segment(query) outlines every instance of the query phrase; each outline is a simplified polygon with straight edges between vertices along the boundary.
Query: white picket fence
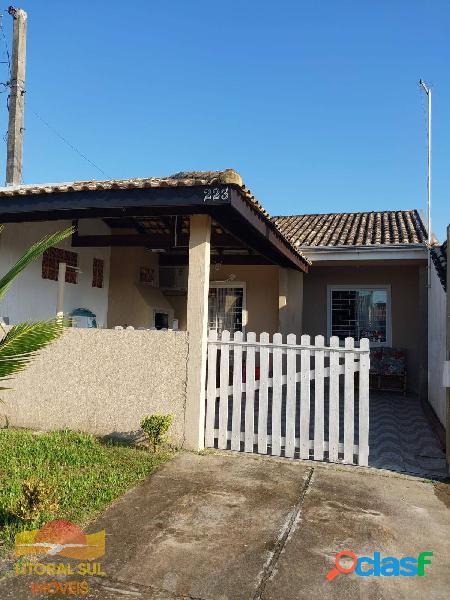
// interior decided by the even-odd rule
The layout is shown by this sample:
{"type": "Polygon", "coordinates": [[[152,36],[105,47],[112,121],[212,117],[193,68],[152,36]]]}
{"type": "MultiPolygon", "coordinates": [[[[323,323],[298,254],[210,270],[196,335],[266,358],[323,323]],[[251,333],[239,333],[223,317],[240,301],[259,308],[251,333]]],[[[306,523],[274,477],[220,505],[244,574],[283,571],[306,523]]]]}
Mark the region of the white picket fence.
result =
{"type": "Polygon", "coordinates": [[[346,338],[344,347],[340,346],[338,337],[332,337],[327,347],[323,336],[316,336],[312,345],[309,335],[303,335],[298,345],[294,334],[289,334],[284,344],[280,333],[274,334],[272,343],[268,333],[261,333],[257,342],[256,333],[248,333],[245,340],[242,332],[236,332],[231,340],[229,331],[223,331],[219,338],[216,331],[211,331],[208,340],[208,366],[206,400],[205,445],[209,447],[305,459],[326,460],[367,466],[369,450],[368,440],[369,428],[369,340],[361,339],[357,348],[353,338],[346,338]]]}

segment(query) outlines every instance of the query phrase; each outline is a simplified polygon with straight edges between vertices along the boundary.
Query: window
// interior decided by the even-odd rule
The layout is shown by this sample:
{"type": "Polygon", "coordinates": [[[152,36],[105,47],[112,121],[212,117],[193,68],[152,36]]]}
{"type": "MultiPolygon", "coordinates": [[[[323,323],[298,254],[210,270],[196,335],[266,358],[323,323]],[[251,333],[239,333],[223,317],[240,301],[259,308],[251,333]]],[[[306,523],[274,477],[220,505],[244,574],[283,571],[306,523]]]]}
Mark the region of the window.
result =
{"type": "Polygon", "coordinates": [[[57,281],[58,279],[58,275],[59,263],[64,262],[67,264],[65,279],[65,283],[77,284],[77,279],[78,253],[62,249],[51,247],[44,252],[42,259],[42,278],[57,281]]]}
{"type": "Polygon", "coordinates": [[[219,334],[224,330],[229,330],[232,334],[237,331],[243,331],[245,327],[245,284],[215,283],[210,284],[208,303],[208,325],[209,329],[217,330],[219,334]]]}
{"type": "Polygon", "coordinates": [[[391,346],[391,319],[390,290],[389,286],[328,286],[328,336],[338,336],[342,341],[347,337],[352,337],[358,340],[364,337],[369,338],[371,345],[391,346]]]}
{"type": "Polygon", "coordinates": [[[103,288],[104,265],[104,261],[102,259],[94,258],[93,261],[93,270],[92,287],[103,288]]]}

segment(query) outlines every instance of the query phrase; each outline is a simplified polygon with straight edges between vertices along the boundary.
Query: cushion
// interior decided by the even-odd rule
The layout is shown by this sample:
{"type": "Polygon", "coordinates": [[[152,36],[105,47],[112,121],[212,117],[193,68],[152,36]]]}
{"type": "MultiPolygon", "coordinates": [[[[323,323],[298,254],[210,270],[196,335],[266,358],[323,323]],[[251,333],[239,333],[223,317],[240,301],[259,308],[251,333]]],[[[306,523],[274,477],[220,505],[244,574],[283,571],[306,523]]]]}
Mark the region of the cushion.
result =
{"type": "Polygon", "coordinates": [[[381,348],[372,348],[370,351],[370,358],[371,362],[370,373],[376,375],[389,375],[404,376],[406,372],[406,354],[404,350],[396,348],[379,347],[381,348]]]}

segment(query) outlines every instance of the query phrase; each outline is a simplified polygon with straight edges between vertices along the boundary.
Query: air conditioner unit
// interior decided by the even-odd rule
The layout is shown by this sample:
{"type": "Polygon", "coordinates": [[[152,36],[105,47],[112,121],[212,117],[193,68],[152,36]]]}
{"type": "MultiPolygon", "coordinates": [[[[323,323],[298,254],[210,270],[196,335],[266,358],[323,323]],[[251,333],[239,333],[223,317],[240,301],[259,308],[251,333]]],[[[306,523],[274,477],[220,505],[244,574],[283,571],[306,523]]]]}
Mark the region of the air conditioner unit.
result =
{"type": "Polygon", "coordinates": [[[159,286],[161,290],[174,291],[187,291],[188,279],[188,267],[172,266],[159,266],[159,286]]]}

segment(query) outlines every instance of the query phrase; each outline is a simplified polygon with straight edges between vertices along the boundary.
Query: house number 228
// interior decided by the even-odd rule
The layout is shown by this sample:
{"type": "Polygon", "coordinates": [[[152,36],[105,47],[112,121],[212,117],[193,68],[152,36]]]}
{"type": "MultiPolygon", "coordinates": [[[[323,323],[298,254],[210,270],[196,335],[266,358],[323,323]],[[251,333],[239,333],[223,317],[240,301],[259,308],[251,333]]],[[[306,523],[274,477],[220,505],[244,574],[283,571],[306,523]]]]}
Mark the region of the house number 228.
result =
{"type": "Polygon", "coordinates": [[[223,188],[208,188],[204,190],[204,202],[208,201],[227,200],[229,196],[229,187],[223,188]]]}

